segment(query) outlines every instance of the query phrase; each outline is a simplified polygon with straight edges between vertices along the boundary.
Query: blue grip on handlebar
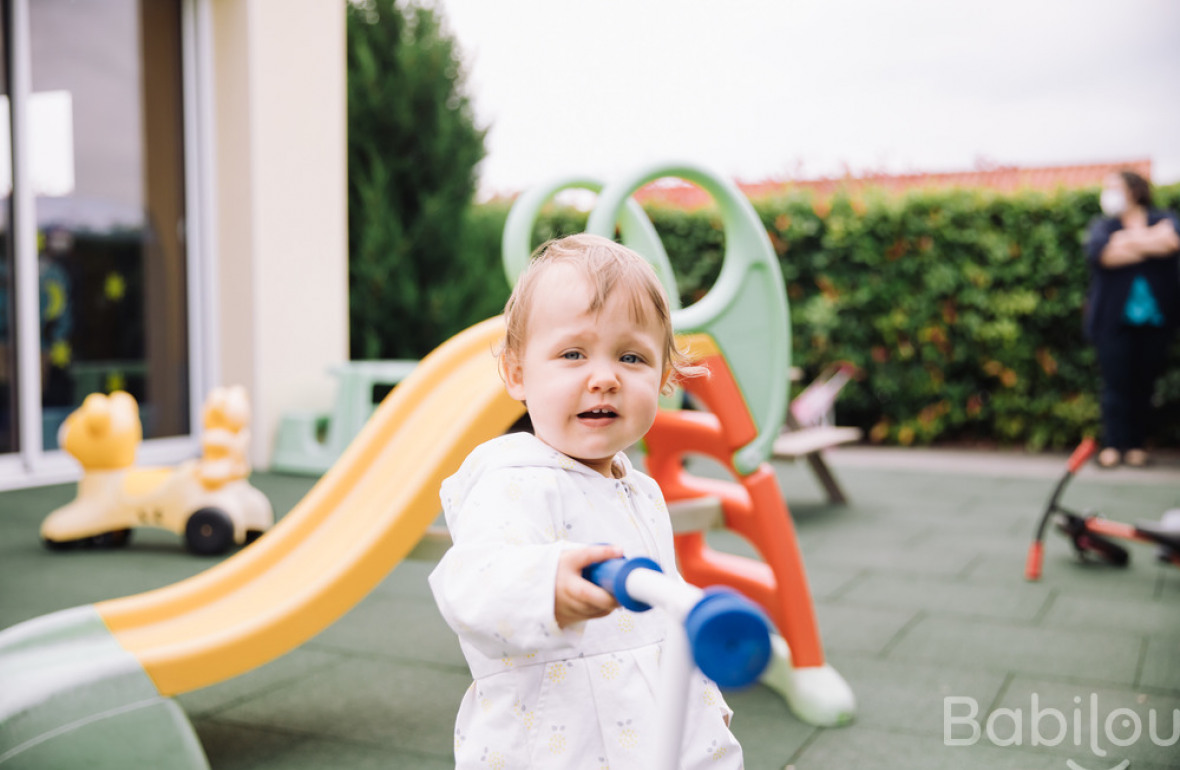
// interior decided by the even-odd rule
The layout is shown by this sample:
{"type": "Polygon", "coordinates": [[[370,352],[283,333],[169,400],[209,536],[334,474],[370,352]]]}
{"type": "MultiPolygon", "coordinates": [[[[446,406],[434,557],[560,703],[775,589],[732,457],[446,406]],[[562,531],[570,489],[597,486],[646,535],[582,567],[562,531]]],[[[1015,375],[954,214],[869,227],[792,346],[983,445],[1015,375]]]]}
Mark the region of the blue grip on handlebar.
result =
{"type": "Polygon", "coordinates": [[[626,588],[626,581],[629,574],[636,569],[643,568],[663,572],[658,563],[648,557],[635,557],[630,559],[618,558],[596,563],[583,569],[582,575],[585,579],[598,585],[612,594],[623,608],[637,612],[641,612],[651,609],[650,605],[635,599],[628,594],[626,588]]]}
{"type": "Polygon", "coordinates": [[[685,627],[694,660],[703,673],[722,687],[731,688],[745,687],[756,681],[769,663],[771,656],[770,624],[764,613],[749,600],[735,592],[711,587],[689,613],[685,621],[685,627]]]}

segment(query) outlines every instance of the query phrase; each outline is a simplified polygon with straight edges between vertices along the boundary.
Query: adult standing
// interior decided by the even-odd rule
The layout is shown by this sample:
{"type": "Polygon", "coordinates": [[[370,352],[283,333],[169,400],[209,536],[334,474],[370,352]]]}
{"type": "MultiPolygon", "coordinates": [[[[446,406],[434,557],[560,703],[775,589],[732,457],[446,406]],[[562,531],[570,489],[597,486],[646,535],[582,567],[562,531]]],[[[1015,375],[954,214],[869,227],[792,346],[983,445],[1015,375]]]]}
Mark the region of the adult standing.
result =
{"type": "Polygon", "coordinates": [[[1145,445],[1154,385],[1163,371],[1173,334],[1180,323],[1180,222],[1174,213],[1153,209],[1150,183],[1137,173],[1125,169],[1106,178],[1100,200],[1103,215],[1090,224],[1085,250],[1092,278],[1085,322],[1086,335],[1096,346],[1102,382],[1101,401],[1104,449],[1098,454],[1098,465],[1112,468],[1123,462],[1130,466],[1144,466],[1149,460],[1145,445]]]}

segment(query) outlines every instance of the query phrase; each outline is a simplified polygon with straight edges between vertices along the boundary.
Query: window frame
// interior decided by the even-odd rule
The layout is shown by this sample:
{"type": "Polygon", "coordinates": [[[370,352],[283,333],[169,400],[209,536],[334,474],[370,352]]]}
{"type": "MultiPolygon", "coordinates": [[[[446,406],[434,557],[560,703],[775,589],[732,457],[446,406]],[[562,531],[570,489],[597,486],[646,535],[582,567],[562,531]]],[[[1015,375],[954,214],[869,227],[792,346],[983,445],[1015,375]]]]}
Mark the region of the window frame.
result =
{"type": "MultiPolygon", "coordinates": [[[[215,288],[216,284],[215,193],[211,0],[181,0],[182,40],[181,55],[184,162],[184,224],[188,337],[189,435],[144,440],[137,453],[137,463],[144,465],[172,464],[198,455],[202,400],[217,378],[215,288]]],[[[36,204],[29,181],[28,106],[31,90],[30,0],[9,0],[7,24],[12,156],[12,214],[9,237],[12,245],[14,273],[11,286],[15,321],[12,338],[15,351],[19,449],[0,456],[0,490],[74,481],[82,474],[75,460],[61,449],[43,450],[42,426],[36,204]]]]}

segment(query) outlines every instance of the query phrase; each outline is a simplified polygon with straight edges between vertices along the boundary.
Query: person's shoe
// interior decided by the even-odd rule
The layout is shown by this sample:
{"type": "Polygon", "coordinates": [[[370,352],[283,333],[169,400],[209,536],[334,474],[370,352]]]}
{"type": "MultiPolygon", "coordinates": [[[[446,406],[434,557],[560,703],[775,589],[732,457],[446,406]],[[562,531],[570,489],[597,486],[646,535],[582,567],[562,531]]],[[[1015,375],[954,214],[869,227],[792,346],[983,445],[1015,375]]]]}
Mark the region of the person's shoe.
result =
{"type": "Polygon", "coordinates": [[[1122,455],[1120,451],[1113,447],[1107,447],[1100,451],[1096,459],[1098,466],[1102,468],[1113,468],[1118,466],[1122,461],[1122,455]]]}
{"type": "Polygon", "coordinates": [[[1147,452],[1141,449],[1130,449],[1125,453],[1124,460],[1129,467],[1141,468],[1147,466],[1150,462],[1150,458],[1147,452]]]}

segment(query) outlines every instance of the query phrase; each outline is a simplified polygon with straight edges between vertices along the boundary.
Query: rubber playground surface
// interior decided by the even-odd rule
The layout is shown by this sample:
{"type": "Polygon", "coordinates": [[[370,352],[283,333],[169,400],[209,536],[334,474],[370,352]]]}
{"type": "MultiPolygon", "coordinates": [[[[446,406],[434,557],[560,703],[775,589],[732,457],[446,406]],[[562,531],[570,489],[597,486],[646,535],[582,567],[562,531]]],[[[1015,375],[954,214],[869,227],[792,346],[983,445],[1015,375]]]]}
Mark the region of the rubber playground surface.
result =
{"type": "MultiPolygon", "coordinates": [[[[1064,465],[1064,456],[851,448],[827,455],[851,503],[832,507],[803,462],[776,466],[799,536],[829,662],[848,680],[858,699],[858,718],[850,727],[819,729],[796,720],[779,696],[760,686],[726,696],[736,713],[733,725],[751,768],[1063,768],[1157,770],[1180,767],[1180,572],[1156,563],[1151,547],[1131,545],[1132,563],[1126,570],[1077,562],[1064,538],[1049,534],[1042,581],[1023,580],[1024,558],[1035,523],[1064,465]]],[[[455,639],[437,613],[426,583],[431,563],[407,561],[396,567],[367,598],[332,626],[294,651],[247,674],[179,697],[214,768],[450,768],[454,712],[470,679],[455,639]]],[[[209,567],[218,560],[187,555],[172,534],[141,529],[125,551],[48,552],[36,540],[43,515],[74,496],[70,485],[0,493],[0,629],[49,612],[165,586],[209,567]]],[[[1123,521],[1151,520],[1180,505],[1180,459],[1173,454],[1149,469],[1104,472],[1088,465],[1066,491],[1064,503],[1123,521]]],[[[313,479],[257,473],[252,481],[268,495],[280,517],[310,489],[313,479]]],[[[752,556],[753,551],[733,535],[718,531],[709,538],[718,547],[752,556]]]]}

